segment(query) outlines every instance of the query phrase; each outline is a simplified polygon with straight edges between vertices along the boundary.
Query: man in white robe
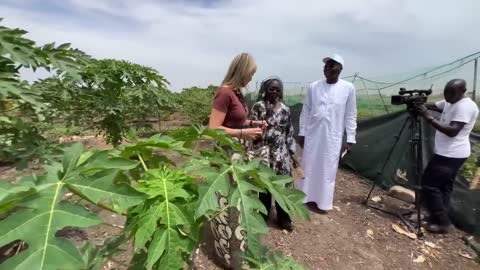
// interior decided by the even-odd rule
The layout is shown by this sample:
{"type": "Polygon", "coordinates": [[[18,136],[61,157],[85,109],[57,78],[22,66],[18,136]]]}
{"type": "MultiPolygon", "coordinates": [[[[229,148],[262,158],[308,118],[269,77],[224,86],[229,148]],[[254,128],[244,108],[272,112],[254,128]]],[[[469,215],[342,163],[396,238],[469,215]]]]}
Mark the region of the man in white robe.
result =
{"type": "Polygon", "coordinates": [[[338,78],[343,68],[344,62],[341,56],[335,54],[323,59],[325,80],[321,80],[311,83],[305,98],[300,118],[299,141],[303,149],[303,156],[302,163],[305,177],[300,185],[301,190],[306,193],[305,202],[312,210],[321,213],[325,213],[333,208],[333,202],[335,182],[340,155],[344,150],[349,151],[355,142],[357,113],[355,89],[352,83],[338,78]],[[346,145],[343,145],[343,135],[346,130],[346,145]]]}

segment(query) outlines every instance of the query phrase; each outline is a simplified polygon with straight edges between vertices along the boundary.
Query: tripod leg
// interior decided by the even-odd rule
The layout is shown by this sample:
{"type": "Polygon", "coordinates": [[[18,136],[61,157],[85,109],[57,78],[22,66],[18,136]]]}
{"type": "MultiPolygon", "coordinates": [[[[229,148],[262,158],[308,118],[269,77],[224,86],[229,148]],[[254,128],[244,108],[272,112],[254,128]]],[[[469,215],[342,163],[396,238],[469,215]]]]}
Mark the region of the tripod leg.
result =
{"type": "Polygon", "coordinates": [[[415,205],[417,217],[416,231],[416,235],[420,238],[423,234],[421,227],[421,179],[423,172],[423,158],[422,131],[422,127],[420,118],[416,115],[412,115],[413,120],[411,134],[411,144],[410,153],[413,163],[414,182],[415,200],[415,205]]]}
{"type": "Polygon", "coordinates": [[[392,155],[401,136],[407,124],[411,117],[407,117],[404,122],[398,134],[395,138],[395,139],[394,143],[390,149],[386,159],[385,160],[382,166],[380,171],[378,172],[377,177],[372,185],[372,186],[367,196],[364,201],[364,205],[365,203],[367,205],[373,191],[377,184],[378,175],[379,176],[380,176],[384,170],[386,166],[390,160],[391,156],[392,155]]]}
{"type": "Polygon", "coordinates": [[[368,204],[368,200],[369,200],[373,191],[376,186],[376,180],[372,185],[372,186],[367,196],[364,201],[364,204],[368,204]]]}
{"type": "Polygon", "coordinates": [[[421,229],[421,194],[422,186],[423,164],[423,147],[422,138],[423,140],[422,124],[421,120],[417,117],[418,138],[417,142],[416,161],[417,167],[415,189],[415,200],[417,211],[417,237],[422,237],[423,233],[421,229]]]}

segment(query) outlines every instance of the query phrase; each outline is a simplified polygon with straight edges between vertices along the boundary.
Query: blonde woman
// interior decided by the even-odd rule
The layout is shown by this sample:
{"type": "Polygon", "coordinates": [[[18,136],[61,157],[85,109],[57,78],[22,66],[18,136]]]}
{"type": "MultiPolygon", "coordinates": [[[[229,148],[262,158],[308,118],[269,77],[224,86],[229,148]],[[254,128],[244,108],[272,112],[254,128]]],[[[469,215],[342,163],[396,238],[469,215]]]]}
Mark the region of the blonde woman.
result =
{"type": "Polygon", "coordinates": [[[241,53],[234,58],[222,83],[222,85],[217,91],[214,98],[213,105],[209,121],[209,128],[214,129],[222,129],[229,135],[237,138],[256,139],[262,135],[262,128],[266,125],[266,121],[256,121],[248,120],[248,116],[249,110],[245,101],[241,90],[247,86],[256,71],[256,63],[252,56],[247,53],[241,53]]]}
{"type": "MultiPolygon", "coordinates": [[[[241,53],[235,57],[231,63],[229,68],[220,88],[216,92],[213,102],[213,106],[209,121],[209,128],[214,129],[221,129],[231,136],[238,139],[242,143],[255,140],[262,136],[262,128],[266,126],[266,121],[256,121],[248,120],[249,110],[245,101],[241,90],[250,82],[256,70],[256,65],[252,56],[247,53],[241,53]]],[[[239,214],[236,208],[229,208],[227,211],[217,216],[211,221],[210,226],[213,237],[204,237],[209,241],[214,241],[209,246],[214,248],[215,252],[215,261],[227,268],[237,269],[241,263],[241,258],[237,255],[239,251],[244,252],[246,247],[245,231],[239,225],[239,214]]],[[[219,206],[223,209],[227,204],[227,199],[224,195],[217,193],[219,206]]]]}

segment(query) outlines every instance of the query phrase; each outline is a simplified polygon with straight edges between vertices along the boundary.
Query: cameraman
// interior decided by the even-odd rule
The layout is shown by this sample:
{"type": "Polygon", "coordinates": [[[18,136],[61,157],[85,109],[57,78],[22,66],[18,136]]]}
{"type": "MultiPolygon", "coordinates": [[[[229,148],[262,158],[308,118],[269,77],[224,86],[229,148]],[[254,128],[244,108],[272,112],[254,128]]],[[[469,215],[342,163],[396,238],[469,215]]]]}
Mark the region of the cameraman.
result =
{"type": "Polygon", "coordinates": [[[426,229],[431,232],[436,233],[446,233],[453,227],[448,216],[448,209],[451,191],[452,191],[457,172],[471,153],[469,137],[479,113],[479,109],[475,102],[465,96],[466,88],[466,82],[462,79],[455,79],[448,82],[444,89],[444,96],[445,100],[440,101],[430,105],[423,105],[416,107],[417,113],[422,116],[436,129],[434,155],[425,170],[422,181],[422,202],[425,206],[430,214],[430,218],[426,229]],[[437,121],[428,110],[429,109],[441,112],[441,117],[437,121]]]}

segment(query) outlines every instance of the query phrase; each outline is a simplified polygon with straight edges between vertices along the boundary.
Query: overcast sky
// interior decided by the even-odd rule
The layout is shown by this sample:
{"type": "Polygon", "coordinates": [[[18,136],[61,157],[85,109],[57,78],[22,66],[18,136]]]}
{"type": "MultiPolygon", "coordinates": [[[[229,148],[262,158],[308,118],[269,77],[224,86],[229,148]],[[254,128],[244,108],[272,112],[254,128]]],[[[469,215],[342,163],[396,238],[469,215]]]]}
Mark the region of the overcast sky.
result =
{"type": "Polygon", "coordinates": [[[192,85],[203,86],[220,83],[231,59],[238,53],[244,51],[252,53],[257,60],[258,68],[254,81],[276,74],[286,81],[310,81],[322,78],[322,58],[327,54],[334,52],[341,54],[345,60],[344,76],[358,71],[362,76],[373,77],[378,75],[402,73],[442,64],[480,50],[479,18],[480,0],[320,0],[97,0],[0,0],[0,9],[6,26],[23,28],[30,32],[27,36],[41,44],[54,41],[58,43],[71,42],[76,47],[97,58],[108,58],[123,59],[155,68],[170,81],[172,90],[178,90],[192,85]]]}

